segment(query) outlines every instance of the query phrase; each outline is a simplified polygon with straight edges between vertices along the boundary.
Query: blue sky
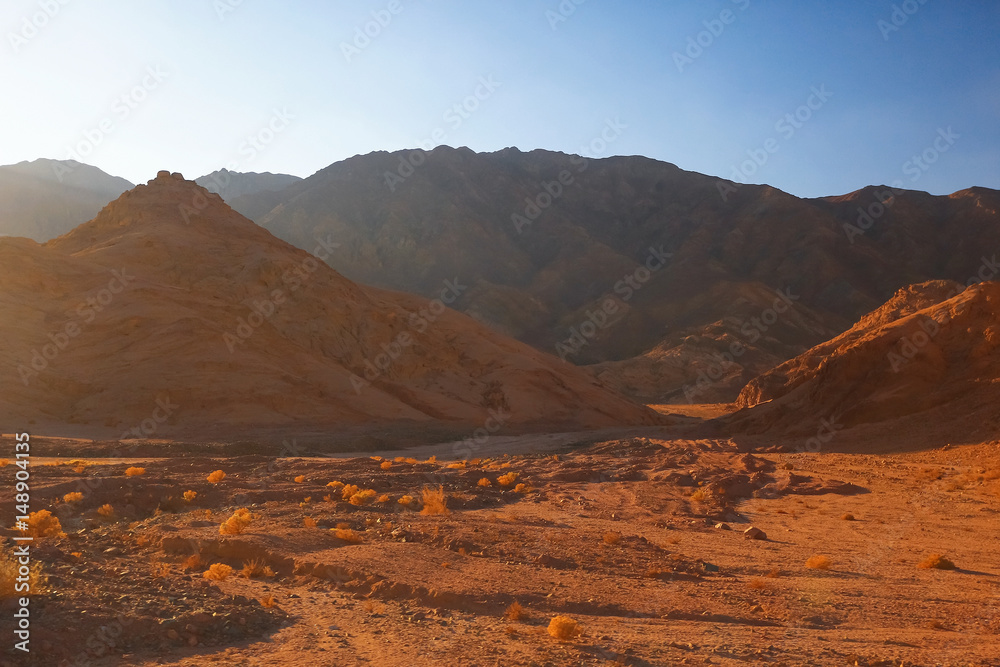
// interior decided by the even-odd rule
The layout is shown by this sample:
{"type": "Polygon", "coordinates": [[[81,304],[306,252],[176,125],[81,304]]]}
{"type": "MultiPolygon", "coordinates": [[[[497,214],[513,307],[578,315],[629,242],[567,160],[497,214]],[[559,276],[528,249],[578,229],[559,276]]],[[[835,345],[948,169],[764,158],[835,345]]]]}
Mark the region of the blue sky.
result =
{"type": "Polygon", "coordinates": [[[671,162],[685,169],[774,186],[800,196],[842,194],[869,184],[893,184],[943,195],[975,184],[1000,189],[1000,4],[991,0],[849,0],[713,0],[693,2],[534,0],[379,0],[336,3],[316,0],[104,0],[7,0],[0,11],[0,73],[7,89],[0,100],[0,163],[75,156],[114,174],[142,183],[164,167],[194,177],[224,166],[241,171],[272,171],[306,175],[355,154],[441,143],[486,151],[512,146],[606,155],[639,154],[671,162]],[[374,37],[343,53],[374,16],[386,25],[368,25],[374,37]],[[623,128],[610,144],[597,141],[610,119],[623,128]],[[924,153],[933,163],[911,161],[924,153]],[[951,140],[934,142],[948,129],[951,140]]]}

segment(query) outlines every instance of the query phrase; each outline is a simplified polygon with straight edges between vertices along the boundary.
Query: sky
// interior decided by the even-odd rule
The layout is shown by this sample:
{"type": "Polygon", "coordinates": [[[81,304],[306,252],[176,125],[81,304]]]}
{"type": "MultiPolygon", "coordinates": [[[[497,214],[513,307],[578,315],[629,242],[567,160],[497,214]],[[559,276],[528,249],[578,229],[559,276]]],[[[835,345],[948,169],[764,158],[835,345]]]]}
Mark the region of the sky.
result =
{"type": "Polygon", "coordinates": [[[236,171],[279,172],[305,176],[355,154],[448,144],[483,151],[541,148],[598,157],[640,154],[694,171],[750,183],[766,183],[802,197],[842,194],[875,183],[945,194],[976,185],[1000,189],[1000,7],[996,0],[707,0],[670,2],[629,0],[360,0],[352,2],[302,0],[5,0],[0,9],[0,78],[6,90],[0,101],[0,165],[39,158],[76,159],[137,183],[166,168],[192,178],[225,167],[236,171]]]}

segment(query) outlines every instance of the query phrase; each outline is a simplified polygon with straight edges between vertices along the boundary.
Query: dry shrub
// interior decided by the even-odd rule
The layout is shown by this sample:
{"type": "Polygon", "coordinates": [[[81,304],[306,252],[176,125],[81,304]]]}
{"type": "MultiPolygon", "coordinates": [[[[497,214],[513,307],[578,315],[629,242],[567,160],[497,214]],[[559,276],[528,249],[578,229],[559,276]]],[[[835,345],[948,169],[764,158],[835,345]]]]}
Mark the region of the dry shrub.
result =
{"type": "Polygon", "coordinates": [[[316,520],[311,517],[305,517],[303,520],[304,527],[309,528],[316,528],[318,524],[317,524],[316,520]]]}
{"type": "Polygon", "coordinates": [[[815,555],[808,558],[805,562],[806,567],[813,569],[825,570],[829,570],[831,566],[831,561],[826,555],[815,555]]]}
{"type": "Polygon", "coordinates": [[[294,478],[294,482],[299,484],[304,483],[306,479],[304,475],[299,475],[294,478]]]}
{"type": "MultiPolygon", "coordinates": [[[[5,547],[0,546],[0,599],[6,599],[25,595],[26,591],[19,591],[15,588],[21,583],[17,581],[20,567],[17,557],[5,547]]],[[[42,564],[36,560],[30,567],[27,579],[32,594],[38,594],[44,592],[42,588],[45,582],[45,577],[42,572],[42,564]]]]}
{"type": "Polygon", "coordinates": [[[192,490],[189,490],[184,492],[183,496],[184,500],[188,502],[192,502],[198,495],[196,491],[192,490]]]}
{"type": "Polygon", "coordinates": [[[300,506],[305,506],[309,504],[311,502],[312,498],[311,496],[306,496],[308,497],[303,498],[303,500],[300,504],[300,506]]]}
{"type": "Polygon", "coordinates": [[[514,485],[518,477],[518,473],[514,472],[509,472],[498,477],[497,481],[500,486],[506,488],[514,485]]]}
{"type": "Polygon", "coordinates": [[[214,563],[203,573],[203,577],[210,580],[223,581],[229,577],[233,570],[231,566],[221,563],[214,563]]]}
{"type": "Polygon", "coordinates": [[[749,580],[747,584],[748,588],[755,590],[771,590],[772,584],[763,579],[759,577],[754,577],[749,580]]]}
{"type": "Polygon", "coordinates": [[[399,456],[398,456],[394,458],[394,462],[398,463],[402,463],[405,461],[405,457],[399,456]]]}
{"type": "Polygon", "coordinates": [[[511,637],[514,637],[518,635],[518,629],[511,625],[507,625],[504,629],[505,634],[511,637]]]}
{"type": "Polygon", "coordinates": [[[73,468],[73,472],[77,474],[81,474],[85,472],[86,468],[85,465],[81,464],[73,468]]]}
{"type": "Polygon", "coordinates": [[[380,468],[383,470],[389,470],[392,466],[392,462],[388,461],[384,461],[380,464],[380,468]]]}
{"type": "Polygon", "coordinates": [[[348,528],[336,528],[334,531],[335,537],[345,542],[352,544],[359,544],[363,542],[363,539],[360,534],[353,530],[348,528]]]}
{"type": "Polygon", "coordinates": [[[335,480],[328,483],[326,486],[335,489],[339,489],[344,487],[346,485],[342,482],[338,481],[335,480]]]}
{"type": "Polygon", "coordinates": [[[418,463],[417,459],[416,459],[412,457],[408,457],[404,459],[404,462],[411,465],[415,465],[418,463]]]}
{"type": "Polygon", "coordinates": [[[520,483],[515,486],[514,490],[516,493],[520,493],[525,494],[530,493],[533,489],[524,483],[520,483]]]}
{"type": "Polygon", "coordinates": [[[609,545],[615,545],[619,544],[621,539],[621,535],[617,533],[611,532],[605,532],[602,537],[604,544],[609,545]]]}
{"type": "Polygon", "coordinates": [[[328,495],[323,496],[323,500],[328,503],[336,502],[335,501],[335,500],[331,494],[326,494],[328,495]]]}
{"type": "Polygon", "coordinates": [[[107,519],[112,518],[114,514],[114,510],[112,504],[103,504],[97,511],[99,515],[107,519]]]}
{"type": "Polygon", "coordinates": [[[391,498],[389,494],[382,494],[382,495],[378,497],[377,502],[381,504],[385,504],[391,502],[391,498]]]}
{"type": "Polygon", "coordinates": [[[422,490],[423,507],[421,511],[421,515],[439,515],[443,514],[447,515],[449,512],[446,506],[446,498],[443,486],[439,486],[437,490],[426,487],[422,490]]]}
{"type": "Polygon", "coordinates": [[[690,500],[696,502],[701,502],[703,501],[708,497],[704,489],[699,488],[690,496],[690,500]]]}
{"type": "Polygon", "coordinates": [[[409,495],[403,495],[397,502],[401,505],[405,507],[411,507],[414,502],[414,498],[409,495]]]}
{"type": "Polygon", "coordinates": [[[553,618],[548,627],[548,634],[559,641],[567,641],[572,639],[580,633],[580,628],[578,623],[573,619],[567,616],[560,615],[553,618]]]}
{"type": "Polygon", "coordinates": [[[856,520],[855,516],[851,513],[846,513],[842,515],[841,519],[847,521],[854,521],[856,520]]]}
{"type": "Polygon", "coordinates": [[[227,535],[236,535],[241,534],[252,521],[253,517],[248,508],[240,508],[234,512],[232,516],[221,524],[220,529],[220,534],[227,535]]]}
{"type": "Polygon", "coordinates": [[[36,537],[46,537],[48,536],[57,537],[65,535],[62,530],[61,524],[58,518],[52,515],[50,511],[46,510],[38,510],[40,511],[30,513],[27,520],[27,536],[36,537]]]}
{"type": "Polygon", "coordinates": [[[377,492],[371,489],[367,489],[351,495],[349,499],[350,504],[357,506],[365,506],[374,501],[377,496],[377,492]]]}
{"type": "Polygon", "coordinates": [[[247,579],[263,577],[271,577],[275,576],[275,572],[262,561],[258,560],[252,560],[250,561],[245,561],[242,569],[239,574],[247,579]]]}
{"type": "Polygon", "coordinates": [[[436,455],[432,455],[427,459],[426,463],[431,464],[435,464],[437,463],[437,459],[436,455]]]}
{"type": "Polygon", "coordinates": [[[211,473],[206,477],[207,481],[211,483],[216,484],[220,482],[226,477],[226,473],[221,470],[216,470],[211,473]]]}
{"type": "Polygon", "coordinates": [[[781,576],[781,571],[777,568],[772,568],[765,576],[769,578],[777,578],[781,576]]]}
{"type": "Polygon", "coordinates": [[[357,485],[350,484],[343,486],[342,493],[342,500],[348,500],[354,495],[358,493],[361,489],[357,485]]]}
{"type": "Polygon", "coordinates": [[[84,495],[80,492],[71,492],[63,495],[63,501],[67,503],[73,503],[82,502],[84,495]]]}
{"type": "Polygon", "coordinates": [[[451,469],[465,469],[467,464],[464,460],[460,462],[454,462],[447,465],[446,468],[451,469]]]}
{"type": "Polygon", "coordinates": [[[917,567],[923,569],[956,570],[956,566],[953,561],[942,555],[938,554],[932,554],[918,564],[917,567]]]}
{"type": "Polygon", "coordinates": [[[370,459],[376,462],[378,462],[383,461],[383,457],[376,455],[372,455],[374,456],[370,456],[370,459]]]}
{"type": "Polygon", "coordinates": [[[504,615],[506,619],[517,622],[526,619],[527,614],[523,606],[516,601],[514,601],[506,610],[504,615]]]}
{"type": "Polygon", "coordinates": [[[151,574],[154,579],[158,579],[167,578],[171,573],[169,564],[160,562],[162,563],[154,563],[151,568],[151,574]]]}
{"type": "Polygon", "coordinates": [[[124,474],[128,477],[132,477],[144,475],[146,473],[146,469],[142,467],[133,467],[135,466],[127,468],[124,474]]]}
{"type": "Polygon", "coordinates": [[[488,488],[492,486],[491,481],[487,478],[482,478],[477,482],[477,486],[485,488],[488,488]]]}
{"type": "Polygon", "coordinates": [[[188,557],[182,564],[183,568],[188,571],[194,571],[200,569],[204,566],[204,562],[199,554],[194,554],[188,557]]]}
{"type": "Polygon", "coordinates": [[[266,608],[273,608],[277,606],[277,603],[273,595],[269,595],[265,598],[260,599],[261,605],[266,608]]]}

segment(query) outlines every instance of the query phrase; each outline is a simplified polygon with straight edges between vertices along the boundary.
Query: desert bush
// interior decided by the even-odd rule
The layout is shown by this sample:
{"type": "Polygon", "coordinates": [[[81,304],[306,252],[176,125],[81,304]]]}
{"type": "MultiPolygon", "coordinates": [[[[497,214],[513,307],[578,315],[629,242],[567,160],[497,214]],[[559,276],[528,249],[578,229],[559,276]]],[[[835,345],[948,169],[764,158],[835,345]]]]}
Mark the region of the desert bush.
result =
{"type": "Polygon", "coordinates": [[[332,495],[328,494],[324,496],[323,497],[324,502],[330,503],[335,502],[335,500],[332,495]]]}
{"type": "Polygon", "coordinates": [[[477,483],[477,486],[485,488],[488,488],[492,486],[492,485],[489,479],[484,477],[485,478],[481,478],[477,483]]]}
{"type": "Polygon", "coordinates": [[[306,479],[304,475],[299,475],[294,478],[294,482],[299,484],[303,483],[307,480],[306,479]]]}
{"type": "Polygon", "coordinates": [[[405,507],[411,507],[414,501],[413,497],[409,495],[403,495],[397,502],[401,505],[405,507]]]}
{"type": "Polygon", "coordinates": [[[232,516],[221,524],[220,529],[220,534],[227,535],[236,535],[241,534],[252,521],[253,517],[248,508],[240,508],[234,512],[232,516]]]}
{"type": "Polygon", "coordinates": [[[50,511],[46,510],[38,510],[40,511],[30,513],[27,520],[27,536],[36,537],[57,537],[65,535],[62,530],[61,524],[58,517],[52,515],[50,511]]]}
{"type": "Polygon", "coordinates": [[[703,501],[708,497],[704,489],[699,488],[690,496],[690,500],[697,502],[701,502],[703,501]]]}
{"type": "Polygon", "coordinates": [[[99,515],[107,519],[112,518],[114,514],[114,510],[112,504],[103,504],[97,511],[99,515]]]}
{"type": "Polygon", "coordinates": [[[221,470],[216,470],[211,473],[206,477],[207,481],[211,483],[216,484],[220,482],[226,477],[226,473],[221,470]]]}
{"type": "Polygon", "coordinates": [[[391,498],[389,494],[383,494],[378,497],[377,502],[381,504],[385,504],[391,502],[391,498]]]}
{"type": "Polygon", "coordinates": [[[270,595],[265,598],[260,599],[261,605],[266,608],[273,608],[277,606],[277,603],[273,595],[270,595]]]}
{"type": "Polygon", "coordinates": [[[808,558],[805,562],[806,567],[813,569],[829,570],[831,566],[831,561],[826,555],[815,555],[808,558]]]}
{"type": "Polygon", "coordinates": [[[602,537],[604,544],[609,545],[616,545],[620,543],[621,538],[620,534],[612,532],[605,532],[602,537]]]}
{"type": "Polygon", "coordinates": [[[318,524],[314,518],[310,517],[304,517],[303,522],[304,527],[309,528],[316,528],[318,524]]]}
{"type": "Polygon", "coordinates": [[[397,463],[402,463],[405,461],[405,457],[399,456],[398,456],[394,458],[394,462],[397,463]]]}
{"type": "Polygon", "coordinates": [[[363,542],[361,535],[355,531],[349,528],[337,528],[332,530],[336,538],[351,544],[359,544],[363,542]]]}
{"type": "Polygon", "coordinates": [[[169,564],[160,562],[162,563],[154,563],[151,567],[151,576],[155,579],[160,579],[167,578],[171,573],[169,564]]]}
{"type": "Polygon", "coordinates": [[[517,622],[525,619],[527,616],[525,609],[515,600],[506,610],[504,615],[506,619],[517,622]]]}
{"type": "Polygon", "coordinates": [[[192,502],[198,495],[196,491],[192,490],[189,490],[184,492],[183,496],[184,500],[188,502],[192,502]]]}
{"type": "Polygon", "coordinates": [[[748,588],[755,590],[771,590],[772,584],[768,582],[764,579],[759,577],[755,577],[750,579],[747,583],[748,588]]]}
{"type": "MultiPolygon", "coordinates": [[[[18,581],[20,565],[17,558],[7,548],[0,546],[0,599],[7,599],[25,595],[25,591],[18,591],[16,588],[19,583],[24,583],[18,581]]],[[[45,577],[42,571],[42,564],[36,560],[30,567],[27,579],[32,594],[38,594],[43,592],[42,588],[45,582],[45,577]]]]}
{"type": "Polygon", "coordinates": [[[352,484],[348,484],[343,487],[342,492],[342,500],[348,500],[354,495],[360,492],[360,487],[352,484]]]}
{"type": "Polygon", "coordinates": [[[527,485],[528,484],[520,483],[513,488],[516,493],[526,494],[531,492],[532,488],[527,485]]]}
{"type": "Polygon", "coordinates": [[[392,466],[392,462],[388,461],[384,461],[380,464],[380,468],[383,470],[389,470],[392,466]]]}
{"type": "Polygon", "coordinates": [[[841,516],[842,520],[849,521],[856,521],[855,516],[851,513],[846,513],[841,516]]]}
{"type": "Polygon", "coordinates": [[[326,486],[332,488],[336,490],[342,488],[346,485],[342,482],[338,481],[335,480],[328,483],[326,486]]]}
{"type": "Polygon", "coordinates": [[[551,619],[548,629],[548,634],[559,641],[567,641],[577,636],[580,632],[579,624],[573,619],[567,616],[560,615],[551,619]]]}
{"type": "Polygon", "coordinates": [[[435,515],[448,514],[449,512],[446,506],[446,498],[443,486],[439,486],[437,490],[426,487],[422,490],[423,507],[420,514],[427,515],[435,515]]]}
{"type": "Polygon", "coordinates": [[[415,465],[418,463],[417,459],[416,459],[412,457],[408,457],[404,459],[404,462],[411,465],[415,465]]]}
{"type": "Polygon", "coordinates": [[[514,472],[509,472],[498,477],[497,481],[500,486],[506,488],[514,485],[518,477],[518,473],[514,472]]]}
{"type": "Polygon", "coordinates": [[[465,469],[467,464],[464,460],[460,462],[454,462],[446,465],[446,469],[465,469]]]}
{"type": "Polygon", "coordinates": [[[229,577],[233,570],[231,566],[221,563],[214,563],[203,573],[203,577],[210,580],[223,581],[229,577]]]}
{"type": "Polygon", "coordinates": [[[194,571],[202,568],[204,564],[200,554],[194,554],[185,559],[182,565],[183,568],[188,571],[194,571]]]}
{"type": "Polygon", "coordinates": [[[374,501],[377,496],[377,492],[371,489],[367,489],[351,495],[349,499],[350,504],[357,506],[364,506],[369,504],[374,501]]]}
{"type": "Polygon", "coordinates": [[[953,570],[957,569],[953,561],[942,555],[938,554],[932,554],[918,564],[917,567],[923,569],[930,569],[953,570]]]}
{"type": "Polygon", "coordinates": [[[77,503],[82,501],[84,496],[81,492],[71,492],[63,495],[63,501],[67,503],[77,503]]]}
{"type": "Polygon", "coordinates": [[[275,576],[275,572],[261,560],[252,560],[250,561],[245,561],[242,569],[239,574],[247,579],[263,577],[271,577],[275,576]]]}
{"type": "Polygon", "coordinates": [[[132,477],[144,475],[146,473],[146,469],[142,467],[137,467],[133,466],[126,469],[125,474],[128,477],[132,477]]]}
{"type": "Polygon", "coordinates": [[[431,464],[435,464],[437,463],[437,459],[436,455],[432,455],[427,459],[426,463],[431,464]]]}

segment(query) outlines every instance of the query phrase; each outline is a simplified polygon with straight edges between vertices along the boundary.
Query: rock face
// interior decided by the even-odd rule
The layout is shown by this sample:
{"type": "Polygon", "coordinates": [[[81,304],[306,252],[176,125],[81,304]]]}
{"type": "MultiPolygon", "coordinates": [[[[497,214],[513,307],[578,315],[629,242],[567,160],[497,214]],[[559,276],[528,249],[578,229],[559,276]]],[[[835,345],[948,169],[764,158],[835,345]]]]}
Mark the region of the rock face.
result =
{"type": "Polygon", "coordinates": [[[18,236],[44,241],[64,233],[95,216],[106,204],[133,186],[129,181],[109,175],[94,167],[71,161],[41,159],[0,167],[0,236],[18,236]]]}
{"type": "Polygon", "coordinates": [[[1000,249],[1000,192],[977,187],[946,197],[875,187],[838,197],[803,200],[766,186],[723,187],[729,183],[639,156],[594,160],[554,152],[508,149],[486,154],[441,146],[428,153],[374,153],[341,161],[282,191],[238,197],[232,205],[290,243],[308,249],[326,237],[340,245],[329,261],[334,268],[355,281],[432,296],[455,275],[471,287],[455,306],[497,330],[580,365],[590,365],[604,382],[646,400],[693,401],[732,400],[750,378],[840,333],[907,284],[932,279],[966,280],[1000,249]],[[795,296],[788,311],[775,320],[764,319],[777,291],[795,296]],[[670,254],[669,260],[646,273],[654,252],[670,254]]]}
{"type": "Polygon", "coordinates": [[[963,437],[988,438],[1000,435],[1000,283],[988,282],[965,287],[957,282],[935,281],[902,288],[882,307],[865,316],[851,330],[780,365],[747,384],[738,397],[738,405],[744,409],[730,417],[732,428],[747,433],[815,435],[821,424],[828,424],[827,441],[840,429],[883,422],[897,424],[897,436],[919,416],[928,429],[944,430],[957,442],[963,437]]]}
{"type": "Polygon", "coordinates": [[[231,209],[221,198],[179,175],[161,171],[157,178],[120,196],[91,221],[42,246],[27,239],[0,239],[0,362],[4,371],[0,397],[4,433],[31,423],[51,433],[115,437],[136,426],[152,437],[241,437],[376,424],[455,424],[472,429],[574,428],[658,423],[659,416],[604,389],[584,372],[495,332],[444,306],[465,289],[460,279],[443,284],[436,300],[364,287],[349,281],[320,260],[333,250],[318,244],[313,255],[284,243],[231,209]]]}

